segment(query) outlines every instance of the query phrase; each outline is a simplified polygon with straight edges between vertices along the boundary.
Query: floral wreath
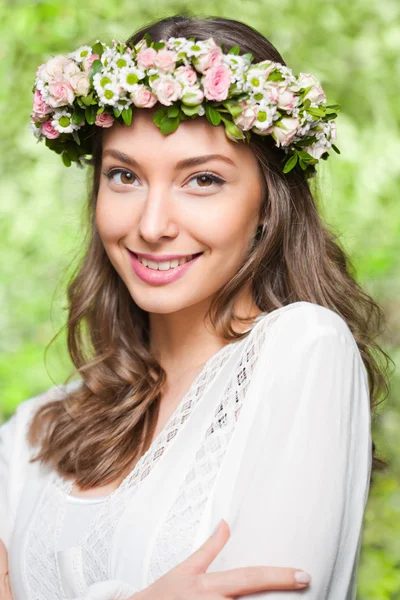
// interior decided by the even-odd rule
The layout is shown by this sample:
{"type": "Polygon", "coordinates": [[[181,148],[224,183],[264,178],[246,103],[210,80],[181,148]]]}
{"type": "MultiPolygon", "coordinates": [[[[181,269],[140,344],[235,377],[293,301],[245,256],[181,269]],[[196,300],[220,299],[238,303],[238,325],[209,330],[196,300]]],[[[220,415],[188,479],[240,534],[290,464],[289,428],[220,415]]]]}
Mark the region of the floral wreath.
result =
{"type": "Polygon", "coordinates": [[[239,56],[240,46],[233,46],[227,53],[210,38],[203,41],[182,37],[153,42],[147,32],[138,44],[113,41],[112,48],[99,40],[92,46],[83,46],[71,53],[54,57],[38,67],[33,89],[34,97],[31,118],[31,129],[39,141],[43,140],[50,149],[61,155],[66,167],[75,161],[80,167],[88,163],[87,156],[92,154],[91,142],[93,126],[108,128],[116,122],[130,126],[133,108],[152,108],[157,101],[163,106],[153,114],[153,121],[163,134],[167,135],[175,131],[181,121],[204,115],[213,126],[224,123],[226,136],[233,141],[243,140],[249,141],[251,132],[262,136],[271,135],[276,145],[285,152],[283,173],[291,171],[298,162],[307,177],[315,176],[315,166],[320,158],[327,159],[330,147],[340,154],[336,145],[336,117],[341,105],[326,105],[326,97],[318,80],[311,74],[301,73],[297,78],[287,66],[268,60],[252,64],[253,56],[250,52],[239,56]]]}

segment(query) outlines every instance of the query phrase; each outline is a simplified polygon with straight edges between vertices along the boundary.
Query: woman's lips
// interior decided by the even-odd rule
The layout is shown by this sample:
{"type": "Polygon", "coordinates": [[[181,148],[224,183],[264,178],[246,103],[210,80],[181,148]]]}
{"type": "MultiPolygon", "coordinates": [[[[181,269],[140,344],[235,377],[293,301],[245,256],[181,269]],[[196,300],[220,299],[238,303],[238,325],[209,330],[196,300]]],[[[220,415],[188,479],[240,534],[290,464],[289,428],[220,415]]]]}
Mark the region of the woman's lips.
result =
{"type": "Polygon", "coordinates": [[[157,270],[148,268],[140,262],[135,254],[128,250],[129,255],[134,272],[139,278],[147,283],[155,285],[160,285],[173,282],[178,279],[201,257],[203,253],[193,257],[191,260],[177,267],[164,271],[157,270]]]}

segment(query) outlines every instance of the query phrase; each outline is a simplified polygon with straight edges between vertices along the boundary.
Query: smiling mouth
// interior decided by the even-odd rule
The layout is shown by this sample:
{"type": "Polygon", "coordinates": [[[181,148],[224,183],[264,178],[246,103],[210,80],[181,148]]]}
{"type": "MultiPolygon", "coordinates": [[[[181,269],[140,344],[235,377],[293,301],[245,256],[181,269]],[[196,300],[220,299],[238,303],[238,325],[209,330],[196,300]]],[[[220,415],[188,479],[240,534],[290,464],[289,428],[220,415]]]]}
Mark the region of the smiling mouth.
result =
{"type": "Polygon", "coordinates": [[[187,263],[190,262],[201,255],[204,252],[200,252],[187,256],[191,256],[191,260],[186,260],[186,258],[187,257],[181,257],[181,259],[173,259],[161,261],[154,261],[147,259],[140,259],[138,255],[135,253],[129,250],[129,251],[141,264],[147,268],[154,270],[165,270],[163,269],[157,269],[150,267],[146,266],[148,262],[157,263],[155,264],[169,263],[180,260],[183,258],[185,258],[185,261],[182,263],[170,268],[176,268],[182,266],[187,263]],[[142,261],[142,260],[146,261],[146,265],[142,261]]]}

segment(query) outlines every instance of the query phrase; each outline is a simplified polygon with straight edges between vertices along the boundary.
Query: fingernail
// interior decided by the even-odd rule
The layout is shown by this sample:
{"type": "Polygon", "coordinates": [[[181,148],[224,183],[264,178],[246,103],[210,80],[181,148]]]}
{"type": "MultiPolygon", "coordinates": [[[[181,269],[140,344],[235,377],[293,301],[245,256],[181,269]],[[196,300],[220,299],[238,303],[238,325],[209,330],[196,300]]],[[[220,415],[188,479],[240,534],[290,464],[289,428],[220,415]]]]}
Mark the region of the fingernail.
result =
{"type": "Polygon", "coordinates": [[[296,571],[294,575],[295,579],[298,583],[307,583],[311,580],[311,576],[307,573],[303,571],[296,571]]]}

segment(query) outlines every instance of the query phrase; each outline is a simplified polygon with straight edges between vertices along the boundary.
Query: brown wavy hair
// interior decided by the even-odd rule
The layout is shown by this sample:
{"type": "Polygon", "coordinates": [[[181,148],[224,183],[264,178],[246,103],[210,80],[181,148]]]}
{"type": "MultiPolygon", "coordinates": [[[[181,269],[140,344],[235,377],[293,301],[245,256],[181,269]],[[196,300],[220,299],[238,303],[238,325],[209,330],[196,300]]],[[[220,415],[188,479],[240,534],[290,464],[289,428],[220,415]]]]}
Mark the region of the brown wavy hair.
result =
{"type": "MultiPolygon", "coordinates": [[[[36,412],[29,427],[28,439],[32,446],[39,445],[39,451],[31,460],[45,462],[65,478],[73,477],[82,490],[102,485],[126,476],[150,445],[155,430],[166,373],[150,351],[149,314],[136,305],[106,254],[95,223],[96,202],[101,171],[102,133],[101,128],[94,128],[91,189],[85,213],[86,233],[83,244],[83,255],[67,285],[68,308],[67,347],[75,369],[68,379],[79,373],[82,384],[68,391],[63,399],[44,403],[36,412]]],[[[262,224],[255,234],[242,268],[215,295],[207,314],[218,336],[230,343],[249,334],[235,332],[231,326],[232,320],[242,320],[234,314],[234,303],[250,283],[254,301],[261,311],[268,312],[297,301],[308,301],[332,309],[346,321],[356,341],[368,373],[372,413],[381,395],[386,399],[389,393],[387,370],[390,358],[375,340],[387,324],[383,311],[355,280],[354,268],[335,235],[322,220],[317,210],[318,188],[315,178],[309,182],[298,165],[288,175],[282,172],[283,151],[275,146],[270,136],[255,136],[249,142],[258,160],[265,192],[261,206],[262,224]]],[[[241,22],[219,17],[202,17],[179,14],[153,22],[135,33],[129,41],[137,43],[147,31],[155,42],[170,37],[212,38],[226,49],[238,44],[241,54],[251,52],[256,62],[267,59],[286,64],[277,50],[260,32],[241,22]]],[[[376,455],[374,442],[372,471],[385,469],[388,463],[376,455]]]]}

